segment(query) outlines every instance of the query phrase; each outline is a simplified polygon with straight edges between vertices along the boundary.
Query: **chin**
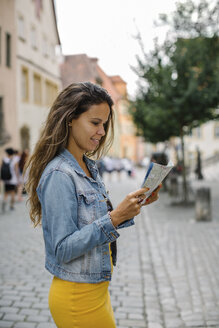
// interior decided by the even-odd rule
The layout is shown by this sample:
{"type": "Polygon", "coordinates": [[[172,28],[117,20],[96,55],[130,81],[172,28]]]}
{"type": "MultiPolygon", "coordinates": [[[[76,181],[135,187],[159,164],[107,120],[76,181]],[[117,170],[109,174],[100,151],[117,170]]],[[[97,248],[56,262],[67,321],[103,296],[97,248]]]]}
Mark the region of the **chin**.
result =
{"type": "Polygon", "coordinates": [[[98,148],[96,147],[90,147],[90,148],[85,150],[85,152],[92,152],[96,150],[98,148]]]}

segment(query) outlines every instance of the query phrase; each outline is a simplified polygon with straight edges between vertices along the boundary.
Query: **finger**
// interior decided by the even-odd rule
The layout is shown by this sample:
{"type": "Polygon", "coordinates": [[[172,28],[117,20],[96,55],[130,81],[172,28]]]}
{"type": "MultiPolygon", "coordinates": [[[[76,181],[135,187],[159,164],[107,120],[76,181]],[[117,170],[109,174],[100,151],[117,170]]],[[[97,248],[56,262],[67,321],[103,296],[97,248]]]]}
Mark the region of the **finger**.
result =
{"type": "Polygon", "coordinates": [[[157,189],[160,190],[162,188],[162,184],[160,184],[157,189]]]}
{"type": "Polygon", "coordinates": [[[152,197],[158,194],[161,188],[160,186],[158,189],[157,187],[157,189],[153,191],[151,195],[152,195],[152,197]]]}
{"type": "Polygon", "coordinates": [[[143,188],[136,190],[136,191],[129,194],[130,197],[134,197],[139,196],[143,194],[149,190],[151,188],[143,188]]]}
{"type": "Polygon", "coordinates": [[[139,199],[143,199],[146,198],[146,194],[142,194],[136,197],[139,199]]]}
{"type": "Polygon", "coordinates": [[[138,199],[142,199],[146,198],[146,194],[141,194],[137,196],[134,197],[138,199]]]}
{"type": "Polygon", "coordinates": [[[148,197],[144,205],[148,205],[159,199],[159,197],[157,194],[155,197],[151,197],[150,195],[149,199],[148,197]]]}
{"type": "Polygon", "coordinates": [[[157,198],[153,198],[150,202],[150,204],[158,200],[159,197],[155,197],[157,198]]]}
{"type": "Polygon", "coordinates": [[[141,203],[145,200],[146,196],[145,194],[144,196],[142,196],[138,198],[137,197],[137,202],[140,203],[141,203]]]}
{"type": "Polygon", "coordinates": [[[159,185],[158,186],[155,190],[154,188],[154,192],[155,192],[159,191],[162,187],[162,184],[161,184],[159,185]]]}

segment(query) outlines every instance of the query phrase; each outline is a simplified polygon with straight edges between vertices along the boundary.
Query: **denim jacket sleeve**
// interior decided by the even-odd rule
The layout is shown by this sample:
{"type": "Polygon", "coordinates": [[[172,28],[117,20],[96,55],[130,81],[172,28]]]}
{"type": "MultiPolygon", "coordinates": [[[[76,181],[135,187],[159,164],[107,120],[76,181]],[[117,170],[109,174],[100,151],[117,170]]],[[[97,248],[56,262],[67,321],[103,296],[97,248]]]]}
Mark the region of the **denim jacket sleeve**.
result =
{"type": "Polygon", "coordinates": [[[70,175],[62,171],[54,170],[43,178],[37,189],[38,196],[42,207],[42,222],[45,244],[49,243],[50,247],[54,253],[58,263],[67,263],[89,251],[99,245],[112,242],[118,238],[119,234],[111,223],[108,214],[96,219],[96,220],[80,229],[78,227],[78,218],[77,214],[78,202],[77,196],[75,190],[74,182],[70,175]]]}

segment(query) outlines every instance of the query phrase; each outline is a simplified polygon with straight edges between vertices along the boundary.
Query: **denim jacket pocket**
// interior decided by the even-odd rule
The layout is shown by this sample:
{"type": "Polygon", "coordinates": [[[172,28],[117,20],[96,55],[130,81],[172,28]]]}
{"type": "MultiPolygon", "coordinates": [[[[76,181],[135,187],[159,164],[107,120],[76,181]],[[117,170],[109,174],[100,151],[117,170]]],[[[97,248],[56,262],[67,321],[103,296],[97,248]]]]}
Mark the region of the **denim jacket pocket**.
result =
{"type": "Polygon", "coordinates": [[[78,224],[79,228],[83,227],[85,225],[92,223],[97,217],[97,207],[96,200],[97,198],[95,194],[93,193],[80,192],[78,196],[79,201],[78,202],[78,224]]]}

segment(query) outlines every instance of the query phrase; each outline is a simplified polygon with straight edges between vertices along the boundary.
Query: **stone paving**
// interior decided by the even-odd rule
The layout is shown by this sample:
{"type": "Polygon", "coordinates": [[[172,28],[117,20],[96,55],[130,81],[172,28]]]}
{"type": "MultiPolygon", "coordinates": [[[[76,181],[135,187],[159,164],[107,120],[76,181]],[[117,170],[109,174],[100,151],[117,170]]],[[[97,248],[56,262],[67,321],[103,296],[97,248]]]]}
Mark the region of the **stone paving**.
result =
{"type": "MultiPolygon", "coordinates": [[[[121,236],[118,240],[119,246],[119,262],[111,286],[112,293],[114,297],[114,286],[117,286],[115,313],[119,327],[174,328],[194,328],[219,327],[219,258],[218,254],[219,248],[219,206],[218,202],[219,190],[219,183],[212,185],[213,222],[196,222],[194,208],[182,208],[175,206],[170,206],[170,199],[166,193],[161,193],[159,202],[146,207],[136,221],[135,227],[121,231],[121,236]],[[122,296],[118,290],[119,285],[122,296]]],[[[115,182],[111,187],[111,194],[115,196],[116,186],[115,182]]],[[[206,185],[211,186],[201,181],[194,186],[206,185]]],[[[124,187],[124,192],[128,190],[124,187]]]]}
{"type": "MultiPolygon", "coordinates": [[[[219,235],[219,220],[216,216],[219,212],[215,209],[218,205],[219,185],[214,185],[213,203],[214,207],[214,216],[212,222],[201,222],[197,223],[194,219],[194,209],[169,206],[169,196],[161,192],[159,202],[146,207],[136,219],[136,226],[120,230],[121,235],[118,241],[118,265],[114,270],[113,277],[110,287],[111,299],[117,323],[117,328],[136,328],[140,327],[149,328],[219,328],[219,235]]],[[[44,247],[42,237],[41,228],[33,229],[29,221],[27,211],[23,203],[16,205],[16,211],[0,215],[0,327],[7,328],[56,328],[49,312],[47,300],[49,287],[52,277],[44,268],[44,247]]],[[[138,173],[137,179],[131,179],[123,175],[120,180],[114,175],[110,182],[107,176],[105,181],[110,191],[114,206],[129,192],[136,189],[142,178],[142,172],[138,173]]]]}

